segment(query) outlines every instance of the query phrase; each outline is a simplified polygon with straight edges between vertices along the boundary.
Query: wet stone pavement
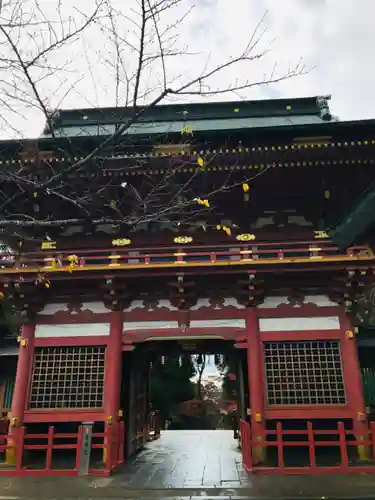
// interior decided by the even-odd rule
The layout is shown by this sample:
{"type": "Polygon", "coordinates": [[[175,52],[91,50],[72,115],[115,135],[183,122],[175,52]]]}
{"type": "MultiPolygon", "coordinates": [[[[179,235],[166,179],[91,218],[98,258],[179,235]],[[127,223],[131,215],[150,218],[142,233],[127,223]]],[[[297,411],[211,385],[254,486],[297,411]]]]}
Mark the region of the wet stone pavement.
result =
{"type": "Polygon", "coordinates": [[[121,469],[113,478],[113,484],[127,487],[166,488],[225,487],[234,488],[247,485],[250,476],[243,470],[241,452],[237,448],[238,443],[233,438],[233,432],[225,430],[215,430],[213,431],[164,431],[159,439],[148,444],[147,448],[121,469]]]}

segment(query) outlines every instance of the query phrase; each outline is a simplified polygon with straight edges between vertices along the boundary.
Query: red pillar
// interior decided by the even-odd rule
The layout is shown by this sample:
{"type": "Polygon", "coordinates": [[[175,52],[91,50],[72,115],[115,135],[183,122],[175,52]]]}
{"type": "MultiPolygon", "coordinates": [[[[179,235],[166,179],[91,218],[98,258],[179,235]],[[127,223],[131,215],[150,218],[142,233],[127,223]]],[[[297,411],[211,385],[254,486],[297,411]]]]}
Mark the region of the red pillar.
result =
{"type": "MultiPolygon", "coordinates": [[[[255,309],[249,308],[247,311],[247,320],[246,324],[247,330],[247,345],[248,369],[251,417],[252,440],[261,443],[264,439],[265,435],[264,406],[264,381],[263,372],[262,349],[260,337],[258,320],[255,309]]],[[[254,463],[258,463],[264,461],[266,457],[266,446],[256,446],[253,451],[253,459],[254,463]]]]}
{"type": "Polygon", "coordinates": [[[28,393],[33,359],[34,345],[34,340],[35,324],[29,324],[22,325],[22,331],[21,335],[16,376],[14,392],[12,404],[11,417],[12,415],[11,422],[12,426],[19,427],[23,425],[24,418],[24,414],[27,404],[28,393]]]}
{"type": "Polygon", "coordinates": [[[113,311],[111,315],[110,330],[106,354],[106,373],[104,398],[105,414],[108,422],[111,419],[116,422],[120,408],[121,375],[122,365],[122,336],[123,326],[122,311],[113,311]]]}
{"type": "Polygon", "coordinates": [[[122,311],[111,311],[110,332],[106,352],[106,371],[104,393],[104,407],[106,423],[105,427],[107,435],[111,436],[111,442],[116,444],[115,448],[105,439],[105,447],[103,451],[103,463],[115,465],[117,460],[117,450],[119,449],[118,436],[119,425],[118,427],[120,404],[121,378],[122,366],[122,342],[123,324],[122,311]]]}
{"type": "MultiPolygon", "coordinates": [[[[354,329],[352,323],[347,315],[343,315],[341,319],[342,325],[344,329],[344,335],[342,341],[342,355],[346,390],[348,403],[353,413],[353,428],[356,439],[360,441],[368,439],[368,424],[366,416],[366,410],[363,389],[363,385],[358,354],[358,349],[354,329]]],[[[364,446],[358,446],[359,458],[366,460],[369,454],[369,450],[364,446]]]]}
{"type": "MultiPolygon", "coordinates": [[[[34,348],[34,342],[35,324],[31,323],[22,326],[16,376],[11,413],[11,431],[14,447],[7,450],[6,455],[6,463],[14,465],[17,463],[16,457],[16,445],[20,427],[22,427],[24,422],[24,415],[28,400],[29,383],[31,376],[34,348]]],[[[12,442],[10,439],[9,444],[12,442]]]]}

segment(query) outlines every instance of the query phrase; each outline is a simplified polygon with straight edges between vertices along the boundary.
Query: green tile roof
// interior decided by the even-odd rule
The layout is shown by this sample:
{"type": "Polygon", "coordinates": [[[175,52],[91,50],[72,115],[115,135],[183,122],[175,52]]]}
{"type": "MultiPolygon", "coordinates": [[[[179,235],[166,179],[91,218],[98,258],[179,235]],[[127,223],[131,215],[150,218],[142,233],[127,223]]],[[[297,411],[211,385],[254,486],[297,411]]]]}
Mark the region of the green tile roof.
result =
{"type": "MultiPolygon", "coordinates": [[[[186,126],[197,132],[254,129],[274,127],[288,127],[302,125],[316,124],[333,120],[328,105],[328,97],[311,97],[309,98],[269,100],[257,101],[241,101],[218,103],[202,103],[161,105],[146,109],[135,125],[126,130],[127,135],[143,135],[172,134],[181,132],[182,127],[186,126]]],[[[130,118],[134,112],[133,108],[94,108],[77,110],[57,110],[50,116],[53,124],[53,132],[56,137],[70,137],[110,135],[114,132],[116,126],[130,118]]],[[[48,138],[52,135],[47,126],[43,136],[48,138]]]]}

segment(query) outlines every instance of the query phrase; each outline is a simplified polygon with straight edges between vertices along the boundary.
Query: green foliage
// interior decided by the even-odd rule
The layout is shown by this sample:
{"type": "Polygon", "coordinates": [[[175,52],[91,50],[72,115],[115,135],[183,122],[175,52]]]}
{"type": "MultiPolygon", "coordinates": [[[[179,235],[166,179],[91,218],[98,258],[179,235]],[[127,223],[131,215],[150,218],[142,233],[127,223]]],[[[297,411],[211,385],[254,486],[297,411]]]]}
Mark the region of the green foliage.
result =
{"type": "Polygon", "coordinates": [[[160,359],[155,363],[152,369],[151,384],[151,400],[154,408],[160,410],[163,419],[169,418],[176,406],[183,402],[194,398],[195,394],[195,387],[191,379],[195,374],[195,370],[190,356],[184,357],[180,367],[179,355],[166,357],[163,364],[160,359]]]}

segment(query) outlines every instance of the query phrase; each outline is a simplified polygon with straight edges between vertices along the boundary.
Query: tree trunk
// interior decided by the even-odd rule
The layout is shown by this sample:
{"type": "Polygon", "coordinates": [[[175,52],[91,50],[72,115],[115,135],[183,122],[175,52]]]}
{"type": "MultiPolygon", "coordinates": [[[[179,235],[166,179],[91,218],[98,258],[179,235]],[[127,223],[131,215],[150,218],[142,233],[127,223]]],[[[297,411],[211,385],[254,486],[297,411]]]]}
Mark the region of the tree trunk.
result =
{"type": "Polygon", "coordinates": [[[202,363],[201,365],[197,365],[198,371],[197,390],[197,399],[201,401],[203,399],[202,394],[202,378],[203,372],[205,368],[206,364],[206,357],[204,354],[202,363]]]}

